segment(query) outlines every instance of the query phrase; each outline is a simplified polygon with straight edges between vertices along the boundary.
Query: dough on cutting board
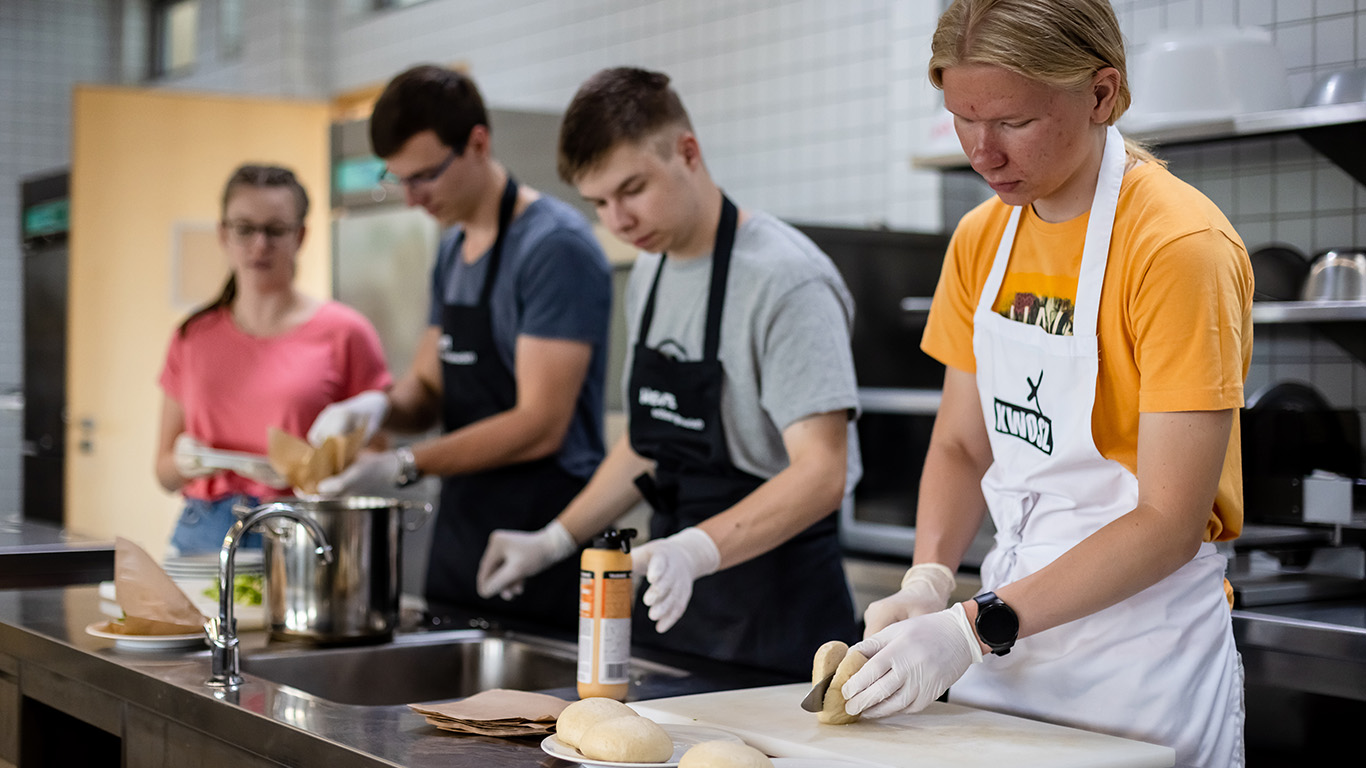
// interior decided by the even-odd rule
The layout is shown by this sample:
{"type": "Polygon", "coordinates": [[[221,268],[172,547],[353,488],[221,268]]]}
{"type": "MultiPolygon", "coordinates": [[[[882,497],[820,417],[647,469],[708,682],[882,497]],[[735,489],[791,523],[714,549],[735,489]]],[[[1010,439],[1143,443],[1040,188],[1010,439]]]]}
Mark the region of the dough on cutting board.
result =
{"type": "Polygon", "coordinates": [[[677,768],[773,768],[774,764],[770,758],[760,751],[745,744],[725,741],[710,741],[693,745],[681,758],[677,768]]]}
{"type": "Polygon", "coordinates": [[[614,699],[603,697],[589,697],[572,703],[565,707],[558,717],[556,723],[556,735],[561,742],[573,748],[577,748],[585,732],[593,726],[605,720],[621,717],[639,717],[633,709],[614,699]]]}
{"type": "Polygon", "coordinates": [[[858,721],[861,716],[847,714],[845,710],[846,701],[841,690],[842,686],[867,662],[867,658],[860,653],[850,651],[846,643],[837,640],[825,643],[817,651],[813,659],[813,685],[833,673],[834,677],[825,696],[821,712],[817,713],[818,723],[842,725],[858,721]]]}
{"type": "Polygon", "coordinates": [[[672,756],[674,749],[672,739],[664,729],[652,720],[638,715],[606,719],[589,728],[582,736],[578,749],[588,759],[614,762],[647,763],[664,762],[672,756]]]}

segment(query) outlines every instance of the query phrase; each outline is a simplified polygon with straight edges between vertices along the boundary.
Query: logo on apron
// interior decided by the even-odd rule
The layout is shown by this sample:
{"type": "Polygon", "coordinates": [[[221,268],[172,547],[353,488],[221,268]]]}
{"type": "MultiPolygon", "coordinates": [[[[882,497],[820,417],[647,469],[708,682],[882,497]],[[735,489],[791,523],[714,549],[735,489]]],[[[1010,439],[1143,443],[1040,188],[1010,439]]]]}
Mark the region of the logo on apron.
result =
{"type": "Polygon", "coordinates": [[[669,423],[681,428],[696,431],[702,431],[705,427],[705,420],[701,418],[689,418],[677,413],[677,399],[674,393],[657,390],[647,386],[642,386],[638,392],[638,401],[640,405],[650,407],[650,416],[655,419],[669,423]]]}
{"type": "Polygon", "coordinates": [[[1043,378],[1042,370],[1037,381],[1025,377],[1030,390],[1025,402],[1033,402],[1038,410],[1006,402],[998,398],[994,398],[995,430],[999,433],[1018,437],[1046,454],[1051,455],[1053,450],[1053,433],[1051,420],[1042,414],[1038,396],[1038,390],[1043,378]]]}
{"type": "Polygon", "coordinates": [[[457,365],[474,365],[478,360],[478,353],[473,350],[464,350],[460,351],[452,350],[453,343],[449,334],[443,334],[440,338],[438,351],[440,360],[446,364],[457,365]]]}

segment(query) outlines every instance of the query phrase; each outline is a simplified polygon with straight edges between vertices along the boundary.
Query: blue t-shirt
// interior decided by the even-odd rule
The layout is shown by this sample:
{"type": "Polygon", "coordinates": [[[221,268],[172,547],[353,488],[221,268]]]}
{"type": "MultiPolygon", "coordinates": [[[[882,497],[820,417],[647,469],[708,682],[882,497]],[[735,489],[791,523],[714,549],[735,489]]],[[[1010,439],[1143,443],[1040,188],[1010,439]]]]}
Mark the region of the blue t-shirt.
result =
{"type": "MultiPolygon", "coordinates": [[[[565,440],[557,456],[560,466],[576,477],[589,478],[603,457],[603,404],[612,295],[611,268],[588,223],[576,210],[558,199],[542,195],[511,222],[506,233],[498,274],[490,299],[494,341],[501,360],[510,372],[515,372],[514,353],[517,336],[580,341],[592,345],[592,357],[565,440]]],[[[443,305],[476,306],[487,274],[487,252],[471,265],[460,257],[464,234],[463,227],[455,227],[442,237],[432,274],[429,323],[441,327],[443,305]]]]}

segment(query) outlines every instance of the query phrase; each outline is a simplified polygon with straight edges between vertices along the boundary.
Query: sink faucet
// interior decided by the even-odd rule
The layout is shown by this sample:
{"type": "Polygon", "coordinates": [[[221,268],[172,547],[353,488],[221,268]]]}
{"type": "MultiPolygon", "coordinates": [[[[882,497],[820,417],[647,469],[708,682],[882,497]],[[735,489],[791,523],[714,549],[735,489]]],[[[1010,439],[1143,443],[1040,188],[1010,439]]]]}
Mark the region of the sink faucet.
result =
{"type": "Polygon", "coordinates": [[[291,519],[304,526],[317,546],[315,552],[327,564],[333,561],[333,551],[322,530],[312,518],[298,513],[288,504],[272,503],[257,507],[235,522],[226,535],[219,557],[218,587],[219,591],[219,612],[217,617],[206,620],[204,627],[211,649],[211,677],[206,683],[214,688],[236,689],[243,681],[240,672],[239,644],[233,613],[234,558],[242,537],[259,523],[267,519],[278,517],[291,519]]]}

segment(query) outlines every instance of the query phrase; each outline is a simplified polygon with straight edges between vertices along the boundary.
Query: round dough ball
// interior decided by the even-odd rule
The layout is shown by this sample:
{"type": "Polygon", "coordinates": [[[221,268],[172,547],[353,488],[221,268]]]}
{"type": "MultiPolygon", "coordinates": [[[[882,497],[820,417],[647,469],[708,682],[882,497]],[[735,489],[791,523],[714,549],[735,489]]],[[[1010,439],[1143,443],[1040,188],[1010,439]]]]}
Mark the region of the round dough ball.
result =
{"type": "Polygon", "coordinates": [[[586,758],[613,762],[648,763],[664,762],[670,759],[674,751],[672,739],[662,727],[648,718],[637,716],[633,717],[619,717],[599,722],[587,730],[582,736],[578,749],[586,758]]]}
{"type": "Polygon", "coordinates": [[[857,722],[861,715],[848,715],[845,708],[846,702],[841,690],[844,685],[868,660],[861,652],[850,650],[840,662],[825,697],[822,710],[818,715],[818,722],[826,724],[842,725],[857,722]]]}
{"type": "Polygon", "coordinates": [[[590,697],[571,703],[563,709],[556,721],[556,733],[558,740],[572,748],[578,748],[584,733],[590,728],[600,722],[613,718],[639,716],[633,709],[614,699],[603,697],[590,697]]]}
{"type": "Polygon", "coordinates": [[[768,757],[758,750],[745,744],[725,741],[710,741],[696,744],[685,753],[679,763],[677,768],[773,768],[774,764],[768,757]]]}

